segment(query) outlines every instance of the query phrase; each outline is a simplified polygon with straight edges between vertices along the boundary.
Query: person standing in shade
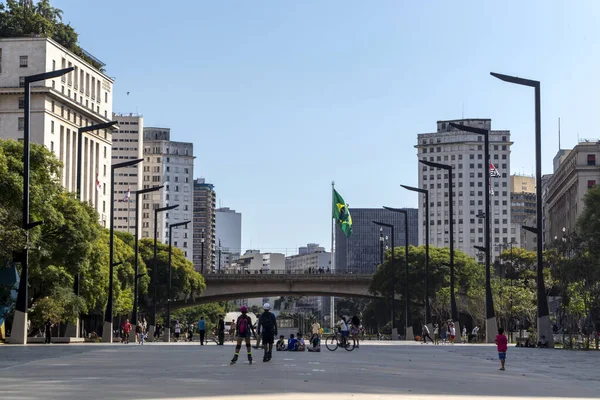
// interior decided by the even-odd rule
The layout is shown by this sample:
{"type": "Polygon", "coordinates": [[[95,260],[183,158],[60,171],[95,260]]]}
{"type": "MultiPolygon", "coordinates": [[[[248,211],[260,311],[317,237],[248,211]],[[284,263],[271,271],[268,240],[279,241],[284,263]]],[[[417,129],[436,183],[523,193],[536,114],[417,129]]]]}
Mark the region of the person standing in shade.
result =
{"type": "Polygon", "coordinates": [[[438,345],[439,344],[440,336],[440,332],[438,324],[434,324],[434,345],[438,345]]]}
{"type": "Polygon", "coordinates": [[[200,344],[203,345],[204,345],[206,324],[203,316],[198,323],[198,327],[200,338],[200,344]]]}
{"type": "Polygon", "coordinates": [[[270,310],[270,304],[266,302],[263,306],[264,312],[260,315],[257,326],[258,335],[261,336],[261,330],[262,332],[262,341],[264,349],[264,353],[263,362],[267,362],[271,360],[272,356],[272,350],[274,342],[274,338],[277,334],[277,329],[276,318],[274,314],[270,310]]]}
{"type": "Polygon", "coordinates": [[[143,328],[141,323],[142,322],[138,321],[135,328],[136,338],[136,343],[140,343],[140,336],[143,332],[143,328]]]}
{"type": "Polygon", "coordinates": [[[44,324],[45,332],[45,344],[51,344],[51,329],[53,326],[53,325],[50,319],[47,319],[46,323],[44,324]]]}
{"type": "Polygon", "coordinates": [[[178,341],[180,336],[181,330],[181,326],[178,320],[177,322],[176,320],[175,325],[175,330],[174,337],[176,342],[178,341]]]}
{"type": "Polygon", "coordinates": [[[222,315],[219,316],[218,327],[218,345],[224,345],[225,335],[225,324],[224,319],[222,315]]]}
{"type": "Polygon", "coordinates": [[[230,333],[232,343],[234,340],[235,342],[236,326],[236,320],[232,320],[230,327],[230,333]]]}

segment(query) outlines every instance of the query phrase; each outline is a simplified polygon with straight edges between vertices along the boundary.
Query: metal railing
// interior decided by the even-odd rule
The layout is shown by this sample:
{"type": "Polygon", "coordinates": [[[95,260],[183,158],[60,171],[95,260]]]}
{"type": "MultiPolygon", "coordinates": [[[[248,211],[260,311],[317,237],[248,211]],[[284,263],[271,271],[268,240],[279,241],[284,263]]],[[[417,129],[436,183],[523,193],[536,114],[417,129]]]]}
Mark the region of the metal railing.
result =
{"type": "Polygon", "coordinates": [[[211,271],[206,273],[206,275],[236,275],[240,276],[247,275],[294,275],[313,276],[336,275],[356,275],[360,276],[373,275],[369,273],[359,273],[351,271],[334,271],[328,270],[318,271],[309,271],[305,269],[294,269],[272,270],[268,269],[262,270],[232,269],[224,269],[220,271],[211,271]]]}

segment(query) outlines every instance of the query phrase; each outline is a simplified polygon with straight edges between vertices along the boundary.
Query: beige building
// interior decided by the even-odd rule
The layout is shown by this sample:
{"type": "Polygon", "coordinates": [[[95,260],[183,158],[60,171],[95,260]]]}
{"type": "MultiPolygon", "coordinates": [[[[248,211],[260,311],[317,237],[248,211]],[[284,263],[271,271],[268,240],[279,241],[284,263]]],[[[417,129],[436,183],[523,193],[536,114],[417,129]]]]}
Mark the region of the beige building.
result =
{"type": "Polygon", "coordinates": [[[535,177],[531,176],[515,175],[511,175],[510,180],[510,184],[511,192],[516,193],[536,193],[535,186],[535,177]]]}
{"type": "Polygon", "coordinates": [[[546,242],[550,246],[554,240],[560,240],[564,234],[574,231],[577,218],[584,209],[584,197],[588,190],[600,182],[600,170],[598,166],[600,159],[600,142],[594,141],[581,142],[571,150],[561,150],[555,158],[554,167],[554,173],[550,179],[547,190],[546,242]]]}
{"type": "MultiPolygon", "coordinates": [[[[141,237],[142,197],[140,201],[139,214],[140,221],[138,233],[135,232],[136,215],[135,217],[136,199],[135,192],[142,189],[143,169],[143,162],[134,166],[115,170],[115,193],[114,226],[116,230],[127,232],[141,237]]],[[[117,121],[120,129],[113,133],[112,163],[117,164],[131,160],[143,158],[143,116],[131,113],[127,114],[121,114],[113,113],[113,120],[117,121]]]]}
{"type": "Polygon", "coordinates": [[[159,185],[165,185],[162,190],[144,195],[142,210],[142,238],[154,238],[154,209],[171,205],[179,204],[178,208],[164,212],[158,213],[157,224],[158,240],[163,243],[168,243],[169,224],[190,221],[186,228],[182,226],[173,229],[172,245],[183,251],[188,260],[193,261],[193,160],[193,143],[171,141],[170,128],[145,127],[143,131],[143,188],[159,185]]]}
{"type": "MultiPolygon", "coordinates": [[[[61,77],[33,83],[31,87],[31,142],[45,145],[64,165],[60,180],[67,191],[76,191],[77,175],[77,128],[107,122],[112,118],[112,96],[113,80],[102,72],[51,39],[40,37],[0,38],[0,138],[23,139],[24,109],[24,77],[74,66],[74,71],[61,77]]],[[[110,216],[110,174],[112,135],[110,130],[86,132],[83,136],[82,169],[82,199],[91,203],[99,213],[101,223],[107,227],[110,216]]]]}

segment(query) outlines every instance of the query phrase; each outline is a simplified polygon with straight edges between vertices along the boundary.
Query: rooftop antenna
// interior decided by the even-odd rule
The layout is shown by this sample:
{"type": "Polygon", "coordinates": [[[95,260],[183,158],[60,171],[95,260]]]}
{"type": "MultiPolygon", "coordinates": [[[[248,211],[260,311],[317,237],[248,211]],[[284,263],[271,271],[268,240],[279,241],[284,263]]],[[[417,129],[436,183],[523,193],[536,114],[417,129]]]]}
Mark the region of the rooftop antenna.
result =
{"type": "Polygon", "coordinates": [[[560,120],[560,116],[558,119],[558,141],[559,153],[561,149],[561,131],[560,120]]]}

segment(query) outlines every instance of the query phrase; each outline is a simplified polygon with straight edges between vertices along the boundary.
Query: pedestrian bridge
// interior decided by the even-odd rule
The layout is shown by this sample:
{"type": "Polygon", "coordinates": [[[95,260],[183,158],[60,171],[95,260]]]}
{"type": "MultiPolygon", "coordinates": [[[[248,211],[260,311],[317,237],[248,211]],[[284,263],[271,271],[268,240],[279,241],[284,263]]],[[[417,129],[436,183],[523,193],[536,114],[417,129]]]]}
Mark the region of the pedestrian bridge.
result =
{"type": "Polygon", "coordinates": [[[324,296],[381,298],[369,292],[369,286],[372,278],[372,274],[334,273],[320,273],[308,274],[303,271],[296,273],[288,271],[271,271],[253,274],[245,273],[233,273],[229,272],[205,274],[206,289],[200,296],[186,300],[178,300],[173,303],[174,309],[221,301],[248,298],[286,296],[324,296]]]}

